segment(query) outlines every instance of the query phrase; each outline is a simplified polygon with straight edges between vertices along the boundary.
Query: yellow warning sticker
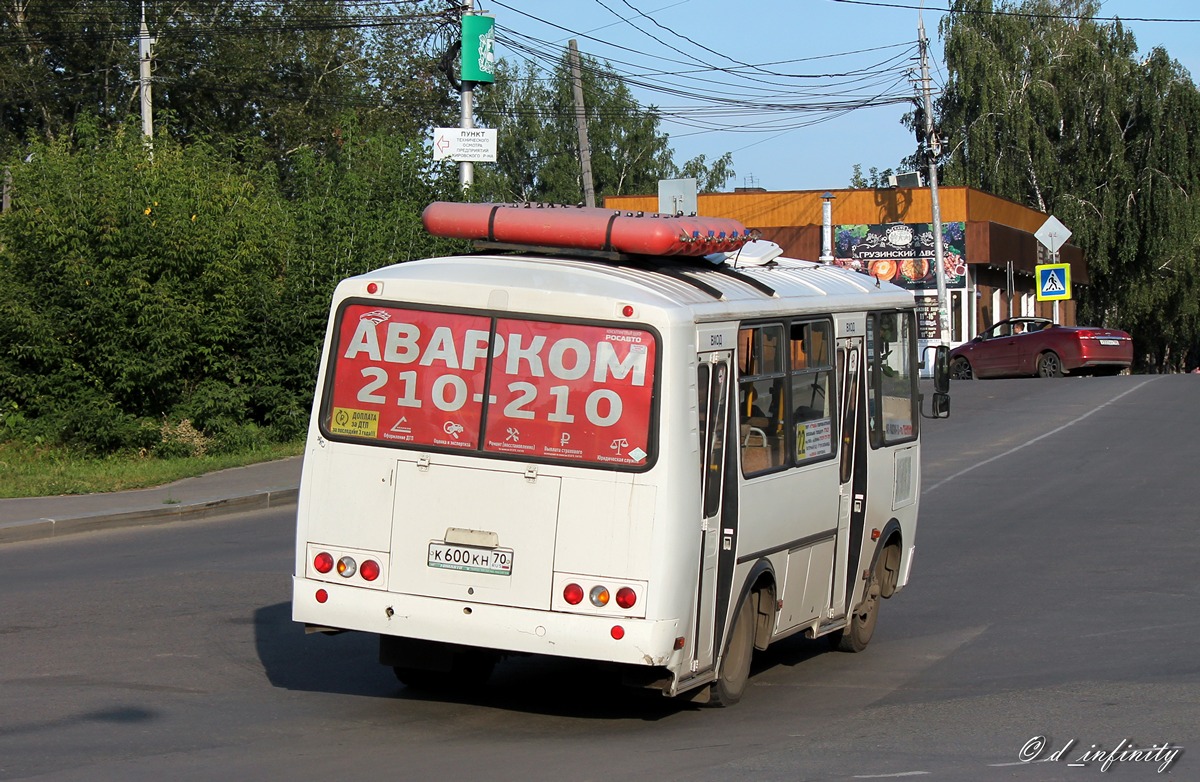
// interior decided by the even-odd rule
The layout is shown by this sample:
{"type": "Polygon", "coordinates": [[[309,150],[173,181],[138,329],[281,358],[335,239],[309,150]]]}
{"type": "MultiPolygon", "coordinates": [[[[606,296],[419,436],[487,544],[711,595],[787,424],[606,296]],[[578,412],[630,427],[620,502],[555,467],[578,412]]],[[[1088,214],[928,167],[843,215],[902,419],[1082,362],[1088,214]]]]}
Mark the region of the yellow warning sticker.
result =
{"type": "Polygon", "coordinates": [[[379,418],[379,411],[349,409],[349,408],[334,407],[332,413],[329,429],[331,433],[351,436],[373,438],[377,437],[379,418]]]}

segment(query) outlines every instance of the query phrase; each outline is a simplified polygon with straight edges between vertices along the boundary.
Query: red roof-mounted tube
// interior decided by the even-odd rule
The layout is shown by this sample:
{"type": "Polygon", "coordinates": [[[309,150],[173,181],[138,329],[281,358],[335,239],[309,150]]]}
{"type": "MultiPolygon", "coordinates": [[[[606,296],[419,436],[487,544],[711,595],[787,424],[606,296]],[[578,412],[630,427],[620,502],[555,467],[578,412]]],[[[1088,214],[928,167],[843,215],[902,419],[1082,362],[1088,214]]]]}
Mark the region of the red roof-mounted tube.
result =
{"type": "Polygon", "coordinates": [[[435,236],[502,243],[656,256],[688,255],[695,256],[735,250],[752,239],[752,233],[738,221],[726,218],[673,216],[661,214],[625,213],[609,209],[584,207],[548,209],[535,209],[507,204],[434,202],[425,209],[422,218],[425,229],[435,236]]]}

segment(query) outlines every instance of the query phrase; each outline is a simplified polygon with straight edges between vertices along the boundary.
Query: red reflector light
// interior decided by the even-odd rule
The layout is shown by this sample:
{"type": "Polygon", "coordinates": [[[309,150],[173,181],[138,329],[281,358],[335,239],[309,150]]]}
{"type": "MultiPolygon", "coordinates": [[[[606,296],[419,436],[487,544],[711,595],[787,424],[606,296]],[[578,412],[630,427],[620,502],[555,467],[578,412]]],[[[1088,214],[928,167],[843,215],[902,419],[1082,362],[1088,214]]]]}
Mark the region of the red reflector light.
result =
{"type": "Polygon", "coordinates": [[[313,563],[316,570],[321,573],[328,573],[333,569],[334,561],[331,555],[325,552],[320,552],[314,559],[313,563]]]}
{"type": "Polygon", "coordinates": [[[584,594],[582,587],[577,584],[572,583],[567,585],[564,589],[563,593],[563,597],[566,602],[571,605],[577,605],[583,600],[584,594]]]}
{"type": "Polygon", "coordinates": [[[373,581],[377,579],[380,574],[380,567],[379,563],[373,560],[365,560],[359,568],[359,573],[364,580],[369,581],[373,581]]]}
{"type": "Polygon", "coordinates": [[[316,593],[315,597],[318,603],[325,603],[328,599],[328,595],[327,591],[323,589],[319,589],[316,593]]]}
{"type": "Polygon", "coordinates": [[[623,627],[617,625],[613,626],[610,632],[611,637],[615,640],[620,640],[624,637],[625,633],[623,627]]]}
{"type": "Polygon", "coordinates": [[[622,587],[616,594],[616,602],[621,608],[626,609],[632,608],[635,605],[637,598],[636,592],[631,588],[627,587],[622,587]]]}
{"type": "Polygon", "coordinates": [[[630,305],[625,305],[622,310],[622,314],[626,317],[632,317],[634,314],[634,308],[630,305]]]}
{"type": "Polygon", "coordinates": [[[379,284],[375,282],[372,282],[367,284],[367,292],[370,294],[375,294],[379,292],[380,288],[379,284]]]}

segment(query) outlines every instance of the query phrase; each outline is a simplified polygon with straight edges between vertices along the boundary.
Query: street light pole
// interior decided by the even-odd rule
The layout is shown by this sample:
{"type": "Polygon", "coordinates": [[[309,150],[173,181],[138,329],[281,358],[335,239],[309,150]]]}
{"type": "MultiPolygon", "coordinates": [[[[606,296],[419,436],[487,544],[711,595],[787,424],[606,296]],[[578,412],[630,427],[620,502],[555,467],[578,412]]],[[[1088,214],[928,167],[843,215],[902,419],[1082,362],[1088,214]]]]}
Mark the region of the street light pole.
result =
{"type": "Polygon", "coordinates": [[[928,146],[927,150],[935,257],[935,275],[937,283],[938,301],[939,342],[948,346],[950,339],[948,297],[944,266],[944,251],[938,193],[937,160],[941,150],[933,120],[932,102],[930,95],[930,77],[928,63],[928,43],[922,18],[919,17],[919,34],[923,100],[925,120],[925,132],[928,146]]]}
{"type": "MultiPolygon", "coordinates": [[[[474,129],[473,112],[473,82],[463,78],[460,83],[460,128],[465,129],[474,129]]],[[[465,191],[474,185],[474,166],[472,161],[459,161],[459,179],[460,185],[465,191]]],[[[463,5],[463,16],[473,13],[473,0],[464,0],[463,5]]],[[[466,46],[467,42],[463,40],[462,45],[466,46]]]]}

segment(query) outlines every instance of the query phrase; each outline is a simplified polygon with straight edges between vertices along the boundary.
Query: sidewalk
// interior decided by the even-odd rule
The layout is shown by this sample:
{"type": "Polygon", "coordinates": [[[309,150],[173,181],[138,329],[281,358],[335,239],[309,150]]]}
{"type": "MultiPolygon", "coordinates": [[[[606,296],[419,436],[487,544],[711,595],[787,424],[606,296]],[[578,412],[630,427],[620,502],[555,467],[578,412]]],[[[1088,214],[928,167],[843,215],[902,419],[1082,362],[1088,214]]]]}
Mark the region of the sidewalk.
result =
{"type": "Polygon", "coordinates": [[[218,515],[294,503],[297,496],[303,457],[292,458],[220,471],[155,488],[100,494],[8,499],[0,499],[0,544],[52,537],[95,529],[163,523],[182,519],[218,515]]]}

